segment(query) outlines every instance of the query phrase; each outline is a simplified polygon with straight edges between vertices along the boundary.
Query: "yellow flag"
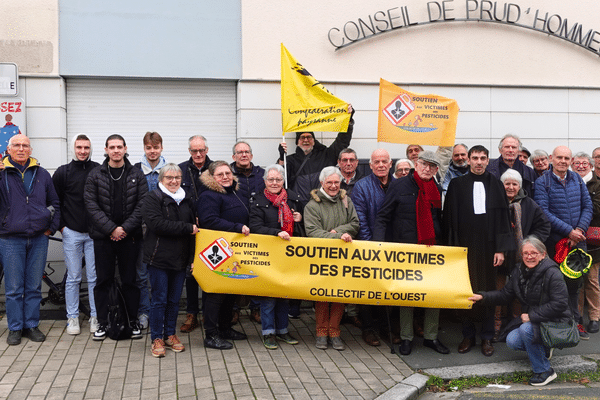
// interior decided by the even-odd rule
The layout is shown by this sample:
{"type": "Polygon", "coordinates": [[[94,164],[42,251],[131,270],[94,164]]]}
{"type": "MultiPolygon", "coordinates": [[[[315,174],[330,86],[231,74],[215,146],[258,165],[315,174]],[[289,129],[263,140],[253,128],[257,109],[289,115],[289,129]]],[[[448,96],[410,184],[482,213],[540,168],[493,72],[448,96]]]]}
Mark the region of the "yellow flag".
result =
{"type": "Polygon", "coordinates": [[[378,126],[378,142],[384,142],[426,145],[453,146],[455,141],[456,127],[459,108],[455,100],[431,94],[423,95],[407,91],[387,81],[380,79],[378,126]]]}
{"type": "Polygon", "coordinates": [[[282,118],[283,132],[318,131],[347,132],[350,118],[348,111],[348,103],[338,98],[331,93],[304,68],[288,51],[281,43],[281,84],[282,118]]]}
{"type": "Polygon", "coordinates": [[[473,307],[468,298],[473,295],[469,278],[466,248],[377,242],[353,240],[350,244],[337,239],[308,238],[294,237],[288,242],[276,236],[253,234],[246,236],[239,233],[225,232],[202,229],[197,233],[193,275],[204,291],[212,293],[225,293],[358,304],[393,305],[414,307],[467,309],[473,307]]]}

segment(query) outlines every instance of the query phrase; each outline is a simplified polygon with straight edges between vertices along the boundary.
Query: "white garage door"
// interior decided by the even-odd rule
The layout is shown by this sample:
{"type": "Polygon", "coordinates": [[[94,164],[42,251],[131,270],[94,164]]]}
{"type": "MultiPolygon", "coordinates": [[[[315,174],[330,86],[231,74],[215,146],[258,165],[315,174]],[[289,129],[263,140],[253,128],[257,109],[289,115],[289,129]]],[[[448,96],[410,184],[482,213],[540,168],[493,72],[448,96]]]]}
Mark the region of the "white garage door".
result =
{"type": "MultiPolygon", "coordinates": [[[[130,162],[137,163],[143,154],[143,136],[148,131],[157,131],[163,138],[164,155],[168,162],[179,163],[188,159],[189,155],[187,150],[189,137],[198,134],[205,136],[208,142],[209,151],[208,155],[213,160],[224,159],[231,162],[231,148],[236,140],[236,82],[206,81],[95,79],[72,78],[66,80],[67,88],[67,135],[70,144],[74,136],[84,133],[92,140],[94,161],[102,162],[106,138],[113,133],[121,134],[126,140],[130,162]]],[[[73,148],[69,143],[69,161],[73,155],[73,148]]]]}

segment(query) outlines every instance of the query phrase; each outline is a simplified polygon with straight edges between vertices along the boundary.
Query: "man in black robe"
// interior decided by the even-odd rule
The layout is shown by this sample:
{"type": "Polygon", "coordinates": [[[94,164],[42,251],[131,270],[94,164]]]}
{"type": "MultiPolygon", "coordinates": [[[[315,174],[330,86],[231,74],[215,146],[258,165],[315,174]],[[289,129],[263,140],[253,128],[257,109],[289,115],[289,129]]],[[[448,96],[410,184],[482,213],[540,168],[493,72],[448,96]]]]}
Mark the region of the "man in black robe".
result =
{"type": "MultiPolygon", "coordinates": [[[[468,152],[469,173],[454,179],[449,184],[444,206],[443,220],[444,232],[448,245],[467,247],[469,275],[473,292],[496,290],[496,268],[504,262],[504,252],[512,250],[514,246],[510,227],[508,203],[503,185],[496,177],[486,171],[489,160],[489,151],[484,146],[474,146],[468,152]]],[[[462,313],[463,339],[458,348],[458,353],[467,353],[475,344],[476,329],[474,323],[475,315],[482,315],[483,322],[480,336],[482,340],[482,353],[490,357],[494,351],[491,341],[494,334],[494,321],[493,308],[475,307],[462,313]]]]}

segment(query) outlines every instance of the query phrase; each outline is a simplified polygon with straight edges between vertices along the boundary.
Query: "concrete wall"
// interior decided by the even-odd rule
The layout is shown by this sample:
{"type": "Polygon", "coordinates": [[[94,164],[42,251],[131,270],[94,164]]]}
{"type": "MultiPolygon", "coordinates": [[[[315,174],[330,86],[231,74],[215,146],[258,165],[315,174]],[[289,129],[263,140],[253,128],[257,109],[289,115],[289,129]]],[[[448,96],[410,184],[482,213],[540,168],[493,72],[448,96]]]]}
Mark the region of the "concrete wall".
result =
{"type": "MultiPolygon", "coordinates": [[[[280,78],[280,42],[284,44],[293,55],[319,80],[324,81],[375,83],[381,77],[389,81],[407,84],[413,83],[467,85],[570,87],[600,87],[600,75],[596,73],[600,63],[598,56],[575,45],[547,34],[507,25],[478,22],[451,22],[401,28],[336,51],[329,41],[328,33],[331,28],[342,29],[347,21],[367,20],[377,12],[405,6],[412,22],[428,22],[427,0],[407,0],[400,2],[388,0],[369,1],[357,0],[326,2],[311,0],[300,2],[272,0],[242,2],[243,79],[276,80],[280,78]]],[[[600,3],[589,0],[570,2],[559,0],[512,0],[522,9],[520,22],[532,25],[536,10],[568,20],[570,26],[576,22],[582,25],[584,33],[591,29],[600,30],[600,23],[597,18],[600,12],[600,3]]],[[[456,10],[447,14],[457,19],[466,17],[466,0],[445,1],[447,7],[456,10]]],[[[497,1],[498,15],[506,2],[497,1]]],[[[470,6],[482,2],[472,0],[470,6]]],[[[399,14],[401,10],[397,9],[391,13],[399,14]]]]}
{"type": "MultiPolygon", "coordinates": [[[[460,108],[456,140],[470,145],[482,144],[491,149],[491,157],[497,157],[498,139],[508,132],[520,135],[529,151],[539,148],[550,151],[558,144],[566,144],[576,151],[589,150],[600,145],[595,128],[600,120],[600,89],[600,56],[573,44],[548,34],[515,26],[484,22],[447,22],[401,28],[354,44],[336,51],[328,39],[329,30],[335,27],[342,29],[347,21],[367,20],[379,10],[385,11],[396,8],[396,14],[401,15],[399,7],[405,7],[412,22],[425,22],[429,20],[426,0],[321,2],[314,0],[295,2],[267,0],[242,3],[243,77],[238,86],[238,136],[259,144],[264,153],[254,152],[258,163],[271,163],[277,156],[276,146],[281,139],[280,89],[280,43],[284,44],[296,59],[334,94],[353,105],[357,112],[354,138],[351,145],[361,157],[368,157],[373,149],[383,146],[391,151],[394,158],[402,156],[406,145],[376,142],[379,79],[383,78],[411,91],[425,94],[432,93],[456,99],[460,108]]],[[[513,0],[521,9],[521,23],[531,23],[536,10],[553,21],[568,19],[568,26],[579,23],[584,34],[589,30],[600,29],[596,16],[600,13],[600,3],[591,1],[566,2],[555,0],[513,0]]],[[[466,1],[445,1],[455,18],[465,18],[466,1]]],[[[316,133],[328,145],[335,135],[331,133],[316,133]]],[[[496,4],[499,11],[507,2],[487,2],[485,7],[496,4]]],[[[468,5],[481,7],[482,1],[469,0],[468,5]]],[[[293,134],[288,134],[288,144],[293,152],[293,134]]],[[[598,49],[599,42],[591,45],[598,49]]],[[[600,40],[600,33],[593,38],[600,40]]]]}

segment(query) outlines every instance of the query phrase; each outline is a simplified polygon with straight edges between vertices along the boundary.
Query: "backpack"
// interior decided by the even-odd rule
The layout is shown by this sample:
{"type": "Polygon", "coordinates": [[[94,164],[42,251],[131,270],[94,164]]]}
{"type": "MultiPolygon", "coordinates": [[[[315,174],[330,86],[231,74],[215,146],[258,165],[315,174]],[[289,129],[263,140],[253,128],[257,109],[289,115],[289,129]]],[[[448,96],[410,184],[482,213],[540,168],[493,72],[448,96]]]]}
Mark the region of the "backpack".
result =
{"type": "Polygon", "coordinates": [[[107,331],[107,336],[114,340],[131,339],[131,329],[129,325],[129,318],[125,302],[120,285],[116,280],[109,290],[108,318],[107,331]]]}

